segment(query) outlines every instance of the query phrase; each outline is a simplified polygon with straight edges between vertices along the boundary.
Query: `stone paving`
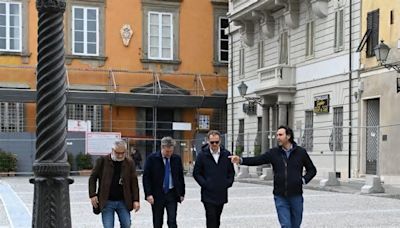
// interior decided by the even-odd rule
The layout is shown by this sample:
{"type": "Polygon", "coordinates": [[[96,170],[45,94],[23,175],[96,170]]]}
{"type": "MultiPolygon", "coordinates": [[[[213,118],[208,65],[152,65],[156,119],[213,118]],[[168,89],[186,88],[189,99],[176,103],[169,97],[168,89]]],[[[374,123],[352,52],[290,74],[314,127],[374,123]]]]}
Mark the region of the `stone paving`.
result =
{"type": "Polygon", "coordinates": [[[2,201],[0,197],[0,228],[2,228],[9,227],[10,225],[9,221],[8,220],[7,214],[6,212],[2,201]]]}
{"type": "MultiPolygon", "coordinates": [[[[400,227],[400,200],[396,199],[362,195],[353,193],[343,193],[328,191],[319,191],[306,189],[304,194],[305,208],[302,227],[339,227],[400,227]]],[[[255,228],[262,227],[279,227],[274,205],[271,186],[258,184],[235,182],[229,193],[229,203],[225,205],[222,216],[221,227],[255,228]]],[[[86,227],[91,228],[101,227],[101,216],[93,215],[87,193],[87,183],[88,177],[74,176],[75,183],[70,186],[71,210],[72,227],[82,228],[86,227]]],[[[182,228],[205,227],[205,218],[203,205],[200,201],[200,189],[192,177],[186,177],[186,199],[178,208],[178,226],[182,228]]],[[[0,184],[10,185],[25,205],[20,210],[27,210],[31,216],[33,197],[33,185],[28,183],[29,177],[8,177],[0,179],[0,184]]],[[[133,227],[145,228],[152,227],[151,220],[151,209],[149,204],[143,200],[143,195],[141,191],[141,210],[137,213],[132,213],[133,227]]],[[[2,221],[7,217],[4,211],[4,203],[0,202],[0,227],[11,227],[10,223],[2,221]]],[[[115,227],[119,227],[117,221],[115,227]]]]}

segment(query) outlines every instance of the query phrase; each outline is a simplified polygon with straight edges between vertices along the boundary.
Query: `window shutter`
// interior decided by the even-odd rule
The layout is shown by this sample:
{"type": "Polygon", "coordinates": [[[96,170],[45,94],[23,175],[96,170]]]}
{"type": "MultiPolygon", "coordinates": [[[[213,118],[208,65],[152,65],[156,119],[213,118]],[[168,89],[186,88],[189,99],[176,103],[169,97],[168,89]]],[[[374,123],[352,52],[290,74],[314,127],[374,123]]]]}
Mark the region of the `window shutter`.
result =
{"type": "Polygon", "coordinates": [[[379,42],[379,9],[368,13],[367,16],[367,28],[371,30],[371,33],[367,42],[367,49],[366,51],[367,57],[371,57],[375,55],[374,52],[374,48],[379,42]]]}
{"type": "Polygon", "coordinates": [[[258,69],[263,68],[264,56],[264,44],[263,40],[260,40],[258,46],[258,69]]]}
{"type": "Polygon", "coordinates": [[[379,10],[375,10],[373,14],[372,27],[372,40],[373,38],[372,45],[372,54],[374,55],[373,49],[377,44],[378,46],[379,40],[379,10]]]}
{"type": "Polygon", "coordinates": [[[336,11],[335,14],[335,28],[334,43],[334,47],[337,48],[338,48],[338,32],[339,34],[338,27],[338,11],[336,11]]]}
{"type": "Polygon", "coordinates": [[[307,23],[306,28],[306,56],[309,56],[310,55],[309,51],[310,49],[310,23],[307,23]]]}
{"type": "Polygon", "coordinates": [[[334,47],[338,50],[342,48],[343,48],[343,39],[344,21],[344,14],[343,10],[340,10],[335,12],[335,32],[334,43],[334,47]]]}
{"type": "Polygon", "coordinates": [[[242,47],[239,51],[239,75],[244,75],[244,50],[242,47]]]}
{"type": "Polygon", "coordinates": [[[344,10],[340,10],[339,13],[339,24],[338,41],[338,47],[343,47],[344,39],[343,41],[344,37],[344,33],[343,35],[344,27],[344,10]]]}
{"type": "Polygon", "coordinates": [[[309,55],[312,55],[314,52],[314,21],[310,22],[310,27],[311,25],[310,32],[310,51],[309,55]]]}
{"type": "Polygon", "coordinates": [[[280,40],[280,59],[279,63],[282,64],[287,64],[288,62],[288,36],[287,32],[283,32],[281,35],[280,40]]]}

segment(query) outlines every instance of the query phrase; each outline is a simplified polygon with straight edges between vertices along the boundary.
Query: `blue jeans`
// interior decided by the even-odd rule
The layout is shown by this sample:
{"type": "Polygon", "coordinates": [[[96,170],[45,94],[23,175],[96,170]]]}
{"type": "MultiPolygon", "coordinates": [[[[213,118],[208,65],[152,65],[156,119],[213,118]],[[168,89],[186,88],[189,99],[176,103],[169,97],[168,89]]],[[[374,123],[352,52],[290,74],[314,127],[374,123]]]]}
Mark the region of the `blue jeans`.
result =
{"type": "Polygon", "coordinates": [[[131,225],[131,220],[130,213],[125,204],[124,201],[112,201],[108,200],[105,205],[101,212],[102,216],[102,220],[104,228],[114,228],[114,216],[115,212],[116,212],[119,218],[121,228],[129,228],[131,225]]]}
{"type": "Polygon", "coordinates": [[[286,197],[275,195],[274,196],[275,204],[278,216],[278,218],[282,228],[299,228],[301,224],[302,220],[303,208],[303,196],[301,195],[296,196],[286,197]]]}

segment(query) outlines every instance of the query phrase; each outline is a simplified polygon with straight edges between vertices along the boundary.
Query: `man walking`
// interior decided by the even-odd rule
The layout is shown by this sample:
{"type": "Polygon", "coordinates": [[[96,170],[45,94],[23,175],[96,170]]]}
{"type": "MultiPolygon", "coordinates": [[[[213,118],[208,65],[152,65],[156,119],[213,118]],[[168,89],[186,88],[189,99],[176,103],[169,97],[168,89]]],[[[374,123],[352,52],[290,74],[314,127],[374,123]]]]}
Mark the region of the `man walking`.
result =
{"type": "Polygon", "coordinates": [[[206,222],[207,228],[218,228],[220,225],[220,219],[224,204],[228,202],[228,189],[232,186],[234,179],[234,169],[229,157],[231,155],[229,151],[224,148],[221,144],[221,136],[219,132],[212,129],[207,135],[208,143],[203,146],[201,151],[198,155],[195,164],[193,174],[194,178],[201,187],[201,201],[203,202],[206,214],[206,222]]]}
{"type": "Polygon", "coordinates": [[[233,163],[251,166],[255,166],[265,164],[272,164],[274,172],[274,189],[273,191],[275,204],[278,216],[278,218],[282,228],[299,228],[302,222],[303,206],[302,186],[308,183],[316,174],[316,169],[305,149],[297,145],[294,141],[293,130],[286,126],[280,126],[276,134],[277,141],[279,146],[271,149],[265,153],[257,157],[241,158],[237,156],[230,156],[231,160],[233,163]],[[304,176],[303,174],[303,166],[306,171],[304,176]]]}
{"type": "Polygon", "coordinates": [[[139,198],[139,191],[135,165],[131,159],[127,157],[127,146],[124,140],[115,141],[111,154],[98,158],[89,179],[89,196],[93,207],[100,209],[102,216],[102,221],[105,228],[114,228],[114,219],[115,211],[118,215],[120,223],[122,228],[129,228],[131,225],[130,211],[135,210],[136,213],[140,209],[139,198]],[[98,182],[99,186],[97,191],[95,190],[98,182]]]}
{"type": "Polygon", "coordinates": [[[185,185],[183,173],[183,167],[181,158],[179,155],[173,154],[174,150],[175,142],[171,137],[165,137],[161,139],[161,151],[150,154],[145,163],[143,175],[143,184],[145,195],[145,199],[151,204],[153,217],[153,228],[162,228],[163,222],[164,208],[167,212],[167,223],[169,228],[173,228],[177,227],[176,217],[177,213],[177,202],[183,202],[185,193],[185,185]]]}

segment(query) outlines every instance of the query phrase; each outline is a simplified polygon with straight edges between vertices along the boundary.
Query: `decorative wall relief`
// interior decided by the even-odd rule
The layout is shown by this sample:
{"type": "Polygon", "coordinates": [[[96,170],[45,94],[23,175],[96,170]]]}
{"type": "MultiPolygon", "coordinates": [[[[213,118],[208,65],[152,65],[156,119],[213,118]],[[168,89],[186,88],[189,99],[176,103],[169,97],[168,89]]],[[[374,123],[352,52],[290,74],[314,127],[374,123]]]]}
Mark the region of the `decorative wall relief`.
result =
{"type": "Polygon", "coordinates": [[[129,46],[129,43],[131,38],[133,34],[133,32],[130,26],[131,25],[125,24],[124,24],[120,30],[121,37],[123,42],[124,46],[129,46]]]}

